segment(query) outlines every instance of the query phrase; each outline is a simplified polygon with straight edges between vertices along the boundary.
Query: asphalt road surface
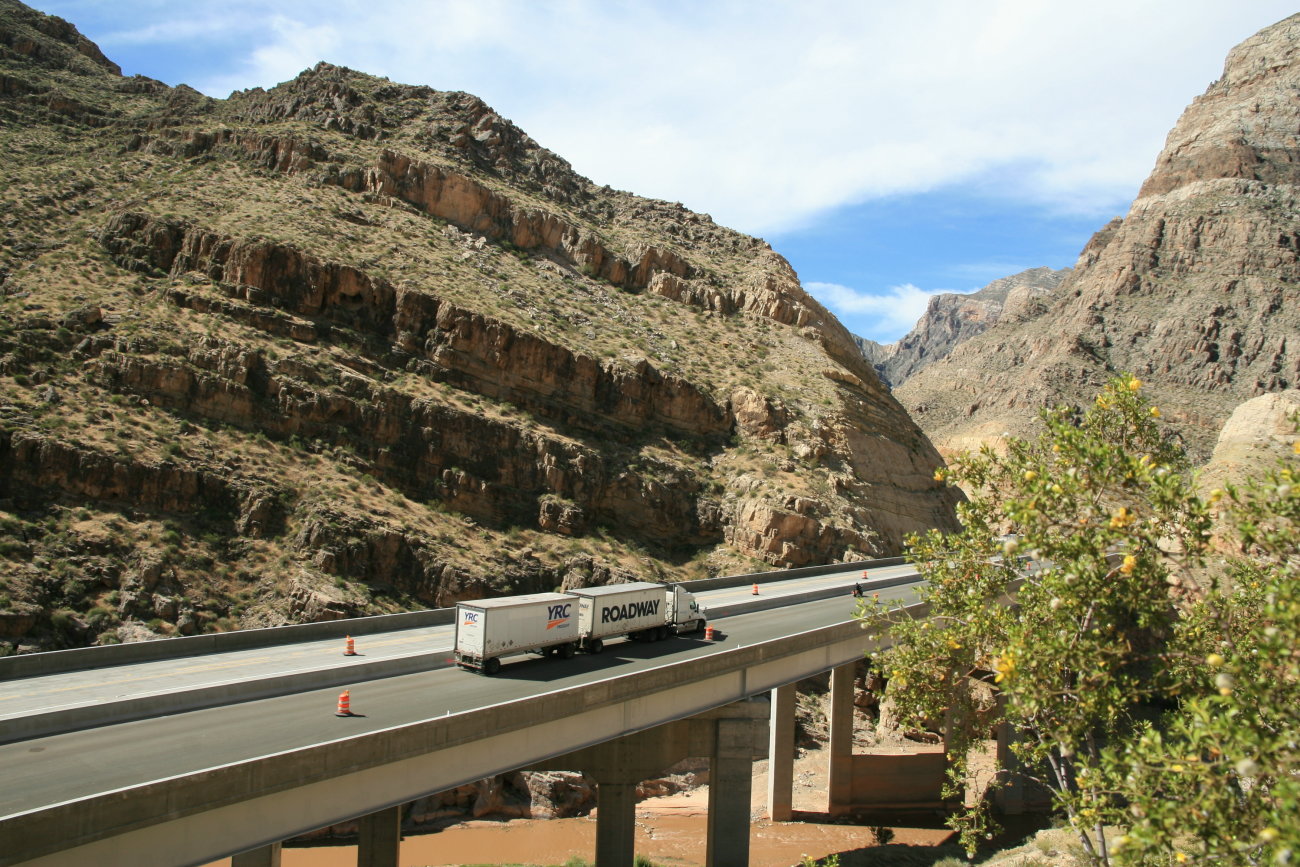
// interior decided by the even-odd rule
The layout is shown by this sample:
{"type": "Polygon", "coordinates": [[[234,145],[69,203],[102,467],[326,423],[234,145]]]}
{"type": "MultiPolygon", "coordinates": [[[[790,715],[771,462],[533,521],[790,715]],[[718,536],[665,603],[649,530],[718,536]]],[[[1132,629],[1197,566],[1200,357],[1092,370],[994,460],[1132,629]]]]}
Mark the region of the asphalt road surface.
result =
{"type": "MultiPolygon", "coordinates": [[[[5,769],[5,785],[0,788],[0,818],[83,797],[370,732],[506,702],[794,634],[850,620],[855,606],[848,590],[861,571],[841,574],[845,595],[724,618],[721,639],[708,643],[698,636],[675,637],[658,643],[611,642],[599,656],[581,654],[570,660],[517,657],[507,661],[499,675],[489,678],[452,667],[356,683],[350,687],[353,718],[334,715],[339,688],[308,691],[0,745],[0,767],[5,769]]],[[[708,604],[716,606],[752,594],[748,587],[706,594],[708,604]]],[[[879,590],[881,599],[909,601],[915,597],[915,583],[879,590]]],[[[195,676],[213,676],[212,659],[201,657],[173,661],[184,668],[195,667],[195,676]]],[[[88,673],[93,677],[114,678],[117,668],[88,673]]],[[[894,568],[904,575],[910,567],[888,567],[872,572],[880,577],[894,568]]],[[[247,651],[249,658],[275,657],[267,650],[247,651]]],[[[770,584],[762,586],[762,593],[779,592],[770,584]]],[[[149,673],[140,682],[156,683],[158,679],[149,673]]],[[[833,581],[833,575],[806,581],[833,581]]],[[[281,663],[269,658],[259,665],[281,663]]]]}

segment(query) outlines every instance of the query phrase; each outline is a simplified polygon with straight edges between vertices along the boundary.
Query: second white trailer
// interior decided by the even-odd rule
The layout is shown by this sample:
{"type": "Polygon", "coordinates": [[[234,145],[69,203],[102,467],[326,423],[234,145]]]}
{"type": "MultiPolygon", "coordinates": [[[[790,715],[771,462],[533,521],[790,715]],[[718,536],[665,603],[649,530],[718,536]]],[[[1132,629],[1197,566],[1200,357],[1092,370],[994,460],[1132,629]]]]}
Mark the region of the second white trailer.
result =
{"type": "Polygon", "coordinates": [[[624,635],[637,639],[654,641],[680,631],[694,631],[703,621],[693,595],[675,586],[643,582],[631,582],[597,587],[573,589],[567,592],[578,598],[578,630],[584,650],[599,654],[606,639],[624,635]]]}

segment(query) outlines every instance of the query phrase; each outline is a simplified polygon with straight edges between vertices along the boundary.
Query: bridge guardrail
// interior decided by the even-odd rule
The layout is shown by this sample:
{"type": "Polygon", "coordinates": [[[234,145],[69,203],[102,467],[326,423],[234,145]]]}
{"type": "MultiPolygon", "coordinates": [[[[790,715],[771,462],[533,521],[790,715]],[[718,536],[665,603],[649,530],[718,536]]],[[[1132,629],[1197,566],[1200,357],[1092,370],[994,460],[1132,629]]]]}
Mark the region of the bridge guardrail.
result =
{"type": "Polygon", "coordinates": [[[844,571],[865,570],[901,565],[907,562],[907,558],[901,556],[862,561],[839,563],[747,574],[693,580],[680,582],[680,586],[690,591],[720,589],[727,589],[755,583],[761,584],[803,577],[814,577],[844,571]]]}
{"type": "MultiPolygon", "coordinates": [[[[845,585],[813,589],[794,594],[764,596],[722,606],[710,607],[704,605],[704,610],[710,621],[739,614],[773,609],[792,602],[806,602],[843,596],[847,600],[852,599],[851,590],[845,585]]],[[[911,583],[918,581],[918,574],[908,574],[883,578],[863,579],[859,582],[865,592],[911,583]]]]}

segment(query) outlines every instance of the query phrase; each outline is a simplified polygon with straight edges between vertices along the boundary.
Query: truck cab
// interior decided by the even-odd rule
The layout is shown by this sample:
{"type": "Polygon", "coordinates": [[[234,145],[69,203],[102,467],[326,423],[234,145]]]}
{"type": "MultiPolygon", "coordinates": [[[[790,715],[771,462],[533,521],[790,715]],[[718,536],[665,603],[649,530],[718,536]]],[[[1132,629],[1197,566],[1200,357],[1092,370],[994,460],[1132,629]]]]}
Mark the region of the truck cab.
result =
{"type": "Polygon", "coordinates": [[[672,586],[668,592],[666,619],[668,624],[679,634],[694,632],[703,628],[705,624],[705,619],[700,609],[698,602],[693,594],[677,586],[672,586]]]}

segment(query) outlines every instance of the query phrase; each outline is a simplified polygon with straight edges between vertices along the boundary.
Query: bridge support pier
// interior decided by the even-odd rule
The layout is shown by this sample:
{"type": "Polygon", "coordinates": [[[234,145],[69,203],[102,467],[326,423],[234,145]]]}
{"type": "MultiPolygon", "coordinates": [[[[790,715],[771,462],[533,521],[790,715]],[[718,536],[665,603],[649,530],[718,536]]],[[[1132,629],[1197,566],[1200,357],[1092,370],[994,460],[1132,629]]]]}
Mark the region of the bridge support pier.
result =
{"type": "Polygon", "coordinates": [[[709,815],[707,820],[706,867],[748,867],[752,761],[764,753],[767,739],[766,724],[770,714],[767,701],[748,700],[635,733],[531,766],[532,770],[584,770],[598,781],[596,867],[632,867],[634,862],[636,785],[687,757],[704,756],[710,759],[709,815]]]}
{"type": "Polygon", "coordinates": [[[829,724],[828,815],[842,815],[850,811],[852,798],[852,758],[854,711],[854,676],[856,661],[835,667],[831,673],[829,724]]]}
{"type": "Polygon", "coordinates": [[[1011,748],[1016,738],[1013,727],[1004,721],[999,723],[996,729],[996,742],[997,758],[1001,771],[1003,785],[994,791],[993,804],[1005,815],[1020,815],[1027,812],[1027,788],[1025,779],[1022,773],[1024,767],[1011,748]]]}
{"type": "Polygon", "coordinates": [[[749,857],[751,800],[754,750],[754,720],[743,719],[720,719],[715,722],[714,748],[710,757],[706,854],[705,867],[748,867],[749,857]]]}
{"type": "Polygon", "coordinates": [[[358,847],[358,867],[399,867],[401,811],[401,806],[396,806],[363,816],[359,820],[358,847]]]}
{"type": "Polygon", "coordinates": [[[676,731],[671,724],[624,736],[548,762],[533,769],[554,769],[583,770],[597,781],[597,824],[595,861],[598,867],[634,867],[636,786],[641,782],[675,763],[686,746],[686,731],[676,731]]]}
{"type": "Polygon", "coordinates": [[[597,778],[597,824],[595,862],[598,867],[633,867],[635,859],[635,818],[636,790],[639,780],[614,782],[597,778]]]}
{"type": "Polygon", "coordinates": [[[232,867],[281,867],[281,851],[282,845],[279,841],[271,844],[237,854],[232,857],[232,867]]]}
{"type": "Polygon", "coordinates": [[[769,740],[768,757],[769,765],[767,799],[769,820],[774,821],[789,821],[792,817],[793,772],[795,749],[794,733],[796,689],[793,683],[771,690],[771,709],[769,723],[769,740]]]}

